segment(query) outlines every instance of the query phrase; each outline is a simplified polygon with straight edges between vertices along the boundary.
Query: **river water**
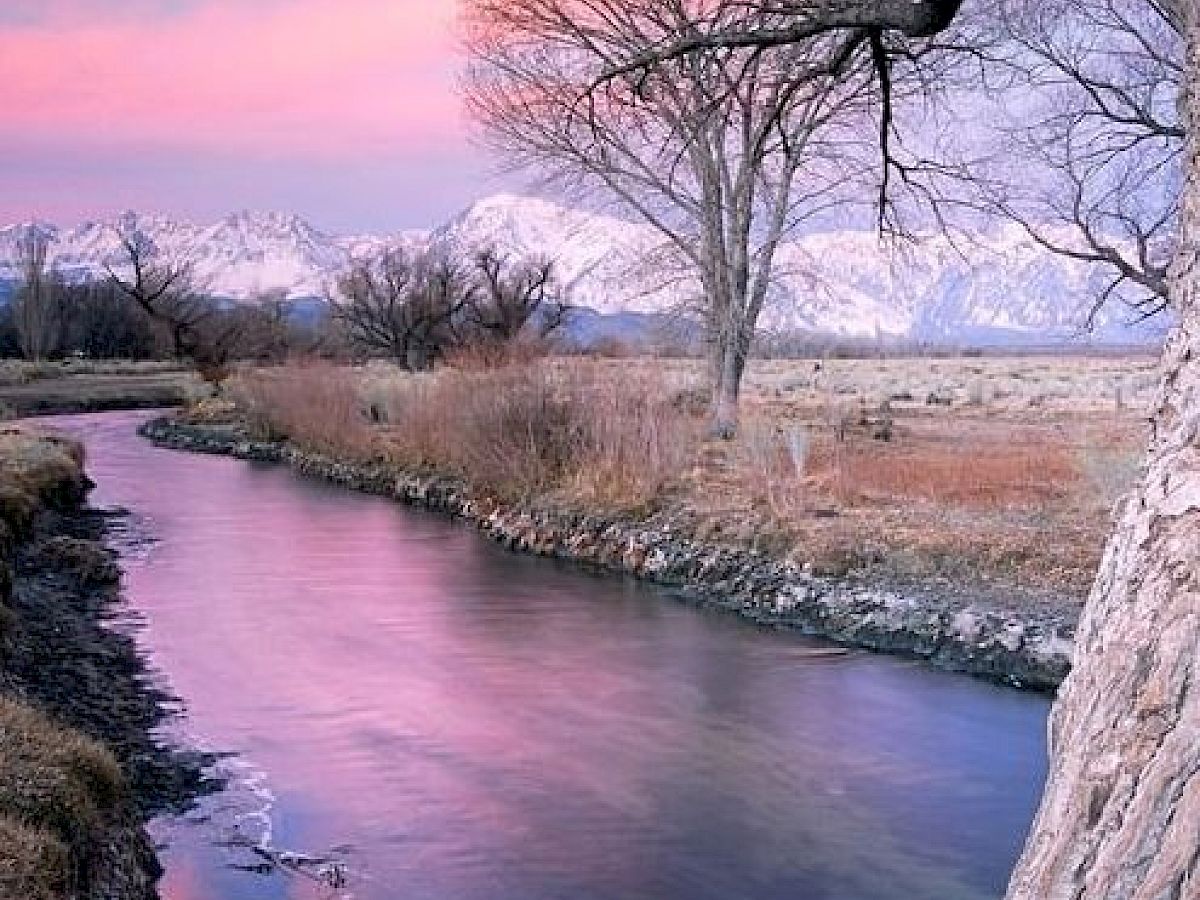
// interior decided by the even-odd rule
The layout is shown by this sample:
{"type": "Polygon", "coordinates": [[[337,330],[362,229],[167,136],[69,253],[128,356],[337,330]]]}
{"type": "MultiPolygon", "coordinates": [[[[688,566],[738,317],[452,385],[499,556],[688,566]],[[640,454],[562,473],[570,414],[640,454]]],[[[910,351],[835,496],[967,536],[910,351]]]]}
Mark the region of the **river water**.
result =
{"type": "Polygon", "coordinates": [[[204,749],[230,753],[219,767],[229,786],[184,817],[157,822],[167,900],[263,900],[341,897],[429,900],[614,900],[621,898],[800,900],[949,900],[999,897],[1032,816],[1044,776],[1046,699],[879,655],[813,660],[803,652],[819,643],[689,607],[648,586],[502,550],[461,523],[296,476],[284,468],[154,449],[134,434],[145,413],[60,418],[55,425],[86,440],[97,503],[131,510],[127,533],[120,535],[129,603],[143,622],[139,637],[162,677],[187,706],[176,737],[204,749]]]}

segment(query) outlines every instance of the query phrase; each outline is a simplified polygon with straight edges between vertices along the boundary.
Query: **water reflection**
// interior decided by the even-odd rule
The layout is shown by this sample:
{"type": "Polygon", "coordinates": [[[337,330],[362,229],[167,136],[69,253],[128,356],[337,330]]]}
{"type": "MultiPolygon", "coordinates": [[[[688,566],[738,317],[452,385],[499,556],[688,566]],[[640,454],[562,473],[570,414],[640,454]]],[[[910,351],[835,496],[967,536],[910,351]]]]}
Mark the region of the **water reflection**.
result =
{"type": "Polygon", "coordinates": [[[189,707],[188,729],[211,747],[237,751],[234,786],[185,820],[162,823],[169,900],[330,896],[330,890],[304,875],[256,875],[228,867],[245,852],[217,845],[234,828],[283,848],[320,853],[336,847],[349,864],[353,897],[488,900],[555,898],[835,898],[841,900],[997,897],[1017,853],[1043,777],[1044,700],[902,662],[864,655],[837,661],[805,660],[796,636],[767,632],[671,602],[643,586],[505,552],[450,521],[297,478],[282,469],[155,450],[132,436],[139,413],[64,419],[61,426],[87,438],[98,502],[128,507],[146,519],[158,543],[129,561],[128,596],[147,619],[144,641],[189,707]]]}

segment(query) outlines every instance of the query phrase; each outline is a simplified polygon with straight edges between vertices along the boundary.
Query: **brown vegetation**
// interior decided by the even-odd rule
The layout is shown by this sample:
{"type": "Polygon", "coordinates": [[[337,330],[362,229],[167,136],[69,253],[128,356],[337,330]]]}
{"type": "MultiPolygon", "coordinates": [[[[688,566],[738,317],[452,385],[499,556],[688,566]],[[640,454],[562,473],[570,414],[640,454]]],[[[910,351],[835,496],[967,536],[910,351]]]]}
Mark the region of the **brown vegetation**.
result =
{"type": "MultiPolygon", "coordinates": [[[[42,713],[11,698],[0,696],[0,900],[39,900],[76,895],[84,889],[104,833],[127,796],[124,776],[115,758],[101,743],[57,724],[42,713]]],[[[83,447],[70,440],[10,428],[0,431],[0,555],[4,589],[0,601],[0,645],[5,639],[5,627],[14,621],[8,606],[14,537],[27,534],[37,509],[79,494],[83,463],[83,447]]],[[[88,567],[77,570],[79,577],[113,577],[112,572],[99,569],[108,559],[84,559],[76,543],[65,537],[49,550],[68,554],[88,567]]]]}
{"type": "MultiPolygon", "coordinates": [[[[1112,372],[1122,370],[1120,361],[965,360],[822,363],[762,363],[751,370],[743,432],[734,444],[703,440],[704,402],[695,388],[698,364],[689,361],[491,358],[471,353],[455,367],[413,376],[379,364],[359,370],[318,366],[266,370],[239,376],[230,390],[258,438],[287,438],[311,451],[463,478],[480,500],[510,501],[532,499],[582,511],[669,512],[702,537],[769,548],[830,575],[869,567],[884,576],[1003,584],[1080,599],[1095,569],[1112,503],[1132,482],[1141,434],[1136,410],[1112,404],[1112,372]],[[1063,406],[1029,405],[1012,384],[1032,395],[1062,397],[1063,406]],[[947,401],[929,405],[931,394],[947,401]]],[[[1125,404],[1142,394],[1125,391],[1125,404]]]]}
{"type": "Polygon", "coordinates": [[[253,436],[261,440],[289,440],[308,450],[361,460],[373,458],[377,452],[377,443],[359,398],[357,378],[352,370],[319,363],[258,371],[236,377],[229,387],[229,395],[245,418],[253,436]]]}
{"type": "Polygon", "coordinates": [[[480,499],[513,500],[551,493],[610,508],[632,509],[649,507],[687,465],[700,433],[696,421],[671,409],[660,386],[649,376],[622,378],[605,369],[583,363],[569,367],[545,361],[464,370],[444,368],[430,375],[407,375],[394,370],[368,369],[365,374],[326,367],[295,367],[241,376],[230,389],[258,437],[287,438],[309,450],[360,459],[378,459],[404,468],[463,477],[480,499]]]}
{"type": "Polygon", "coordinates": [[[1033,435],[1010,434],[1000,445],[959,434],[956,440],[902,440],[895,442],[827,442],[812,456],[810,474],[825,477],[842,503],[922,503],[941,507],[985,510],[1000,509],[1041,508],[1064,499],[1076,486],[1081,474],[1068,446],[1033,435]]]}
{"type": "Polygon", "coordinates": [[[126,787],[119,765],[111,753],[97,742],[59,726],[40,713],[8,699],[0,698],[0,898],[30,900],[66,896],[81,886],[96,839],[126,787]]]}

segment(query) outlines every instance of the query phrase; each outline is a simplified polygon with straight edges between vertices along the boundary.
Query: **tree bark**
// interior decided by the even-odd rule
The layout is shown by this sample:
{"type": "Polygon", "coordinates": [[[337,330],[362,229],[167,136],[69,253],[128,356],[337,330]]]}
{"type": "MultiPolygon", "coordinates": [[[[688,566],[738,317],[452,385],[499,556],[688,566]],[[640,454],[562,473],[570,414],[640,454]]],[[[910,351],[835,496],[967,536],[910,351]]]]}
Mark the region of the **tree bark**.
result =
{"type": "Polygon", "coordinates": [[[1009,888],[1009,900],[1186,900],[1200,896],[1200,1],[1180,4],[1189,71],[1182,103],[1188,136],[1180,245],[1172,272],[1171,303],[1180,321],[1165,350],[1161,385],[1143,483],[1125,499],[1079,628],[1074,669],[1063,687],[1050,721],[1052,767],[1042,806],[1009,888]]]}

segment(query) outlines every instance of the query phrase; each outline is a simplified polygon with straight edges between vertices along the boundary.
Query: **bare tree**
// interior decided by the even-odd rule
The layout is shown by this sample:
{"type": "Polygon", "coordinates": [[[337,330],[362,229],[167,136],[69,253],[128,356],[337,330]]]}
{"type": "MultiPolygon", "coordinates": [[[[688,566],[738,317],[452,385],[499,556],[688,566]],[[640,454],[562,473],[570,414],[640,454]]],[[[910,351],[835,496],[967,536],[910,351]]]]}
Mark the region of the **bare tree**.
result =
{"type": "Polygon", "coordinates": [[[168,259],[162,255],[152,241],[133,226],[115,228],[118,245],[117,254],[103,262],[109,281],[117,290],[140,308],[153,320],[166,329],[176,357],[192,359],[202,351],[202,324],[213,315],[212,304],[195,292],[192,282],[192,267],[187,260],[168,259]]]}
{"type": "MultiPolygon", "coordinates": [[[[1052,766],[1041,808],[1009,888],[1011,900],[1162,900],[1195,896],[1200,885],[1200,740],[1200,564],[1200,311],[1200,4],[1194,0],[1143,0],[1143,10],[1169,26],[1169,41],[1181,41],[1183,78],[1179,109],[1184,171],[1172,261],[1167,272],[1167,301],[1179,320],[1164,353],[1162,381],[1143,481],[1125,501],[1079,627],[1073,671],[1062,688],[1051,721],[1052,766]]],[[[869,54],[882,95],[887,97],[898,48],[910,61],[939,40],[961,15],[962,0],[749,0],[713,3],[705,17],[648,49],[615,59],[600,80],[642,78],[697,54],[788,47],[800,50],[806,63],[797,68],[797,79],[836,76],[846,55],[869,54]],[[842,49],[832,56],[820,38],[833,37],[842,49]]],[[[884,168],[889,165],[891,121],[886,102],[879,135],[884,168]]]]}
{"type": "Polygon", "coordinates": [[[475,288],[469,278],[448,258],[427,253],[419,255],[398,247],[387,251],[375,258],[356,261],[337,286],[337,296],[330,298],[335,308],[334,314],[345,326],[352,343],[372,353],[382,353],[410,372],[428,369],[456,338],[456,325],[473,300],[475,288]]]}
{"type": "Polygon", "coordinates": [[[555,296],[554,262],[543,258],[516,260],[507,258],[494,248],[484,248],[475,253],[473,274],[478,287],[466,312],[466,326],[484,340],[502,344],[510,344],[523,338],[532,326],[536,327],[537,338],[545,338],[563,324],[567,309],[555,296]]]}
{"type": "Polygon", "coordinates": [[[49,237],[36,226],[30,226],[18,243],[17,260],[21,276],[21,284],[14,300],[14,322],[19,336],[22,352],[26,359],[37,362],[47,359],[58,350],[63,330],[62,286],[57,276],[48,265],[49,237]]]}
{"type": "Polygon", "coordinates": [[[863,100],[860,90],[868,67],[847,57],[843,80],[797,81],[792,74],[802,60],[790,51],[772,54],[691,48],[668,65],[621,66],[620,59],[646,57],[674,35],[691,33],[710,3],[693,0],[467,0],[471,57],[467,103],[488,140],[517,162],[585,189],[597,188],[655,228],[700,281],[709,345],[713,432],[731,437],[735,429],[740,385],[758,319],[770,293],[775,252],[789,227],[849,199],[833,187],[853,174],[845,170],[848,130],[837,129],[863,100]]]}
{"type": "Polygon", "coordinates": [[[218,391],[231,372],[231,364],[237,359],[249,355],[248,336],[251,332],[251,317],[243,310],[231,308],[194,290],[192,266],[187,259],[171,259],[164,256],[147,236],[131,225],[116,229],[120,249],[115,257],[104,263],[111,285],[167,332],[175,357],[189,360],[196,368],[201,377],[218,391]]]}
{"type": "Polygon", "coordinates": [[[997,13],[1009,47],[1000,62],[1009,76],[999,98],[1012,123],[997,131],[999,150],[971,172],[972,180],[983,187],[989,205],[1020,224],[1034,240],[1051,251],[1097,266],[1109,275],[1093,307],[1095,312],[1112,296],[1125,300],[1144,318],[1164,310],[1169,296],[1168,267],[1176,245],[1184,132],[1178,102],[1184,71],[1183,48],[1164,8],[1137,0],[1004,0],[997,13]]]}
{"type": "Polygon", "coordinates": [[[162,339],[162,335],[148,315],[108,282],[90,282],[65,287],[62,307],[66,310],[63,350],[80,353],[89,358],[108,359],[144,359],[165,355],[170,351],[162,339]]]}

